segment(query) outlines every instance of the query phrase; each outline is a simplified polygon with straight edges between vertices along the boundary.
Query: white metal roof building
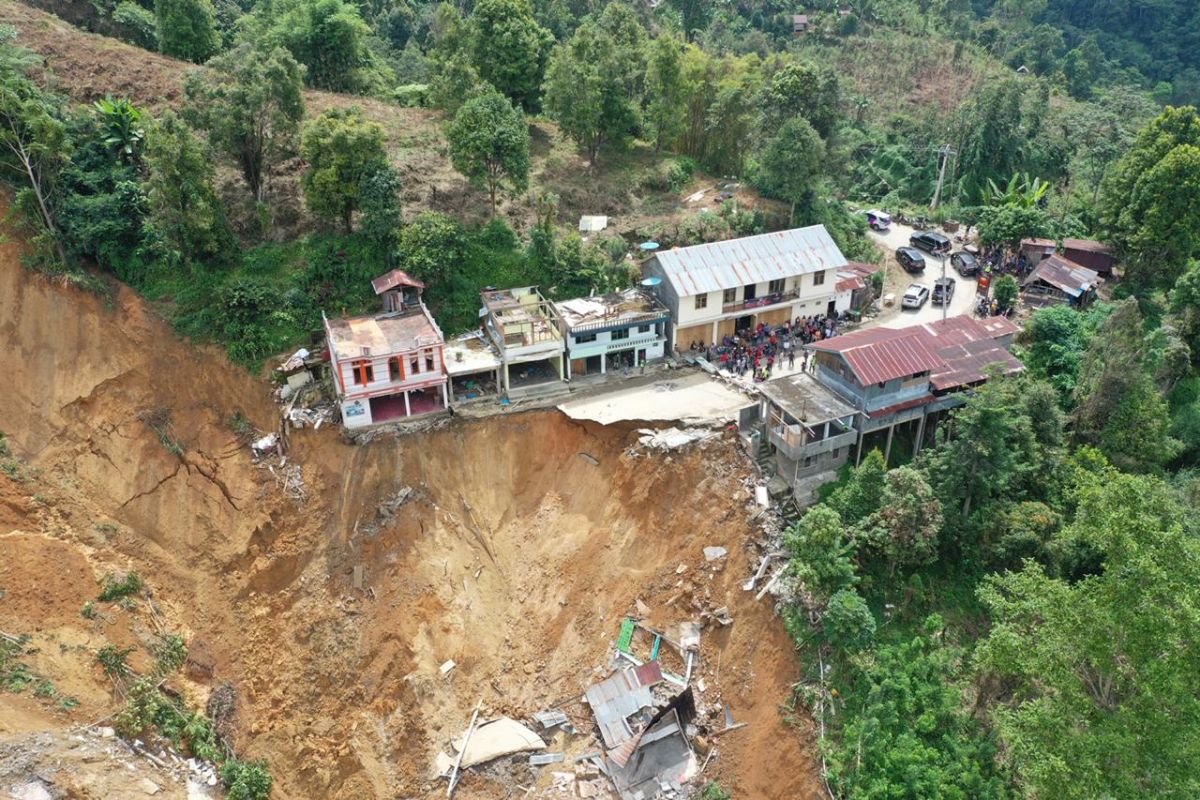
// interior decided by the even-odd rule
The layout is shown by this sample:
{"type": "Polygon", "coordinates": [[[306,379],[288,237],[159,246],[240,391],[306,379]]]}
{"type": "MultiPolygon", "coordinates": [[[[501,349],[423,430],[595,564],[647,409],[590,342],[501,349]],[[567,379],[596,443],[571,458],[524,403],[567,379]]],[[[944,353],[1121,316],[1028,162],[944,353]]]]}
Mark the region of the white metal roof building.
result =
{"type": "Polygon", "coordinates": [[[832,314],[837,271],[845,268],[848,262],[824,226],[812,226],[658,252],[642,266],[648,276],[662,279],[655,289],[672,314],[675,329],[672,342],[682,346],[695,339],[710,342],[759,323],[773,325],[798,317],[832,314]]]}

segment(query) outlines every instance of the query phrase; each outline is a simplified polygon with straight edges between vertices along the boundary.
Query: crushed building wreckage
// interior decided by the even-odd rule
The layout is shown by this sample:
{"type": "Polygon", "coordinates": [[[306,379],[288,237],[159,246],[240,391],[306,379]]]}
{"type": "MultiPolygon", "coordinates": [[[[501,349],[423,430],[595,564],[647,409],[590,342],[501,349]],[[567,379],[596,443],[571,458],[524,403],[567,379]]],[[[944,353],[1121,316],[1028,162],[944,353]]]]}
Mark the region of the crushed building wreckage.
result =
{"type": "MultiPolygon", "coordinates": [[[[529,769],[539,783],[548,783],[543,794],[634,800],[688,797],[690,784],[700,776],[713,752],[712,737],[745,726],[732,724],[729,707],[710,695],[706,705],[697,699],[710,689],[698,675],[701,636],[704,624],[728,625],[732,621],[726,608],[701,614],[700,621],[685,620],[669,627],[669,633],[646,625],[638,616],[622,617],[603,678],[585,687],[578,710],[554,706],[531,713],[525,723],[503,716],[482,720],[477,710],[465,732],[450,743],[449,751],[437,754],[434,773],[451,781],[450,791],[464,770],[494,763],[514,778],[529,769]],[[584,723],[579,710],[594,723],[594,728],[584,723]]],[[[636,602],[641,618],[646,607],[640,600],[636,602]]]]}

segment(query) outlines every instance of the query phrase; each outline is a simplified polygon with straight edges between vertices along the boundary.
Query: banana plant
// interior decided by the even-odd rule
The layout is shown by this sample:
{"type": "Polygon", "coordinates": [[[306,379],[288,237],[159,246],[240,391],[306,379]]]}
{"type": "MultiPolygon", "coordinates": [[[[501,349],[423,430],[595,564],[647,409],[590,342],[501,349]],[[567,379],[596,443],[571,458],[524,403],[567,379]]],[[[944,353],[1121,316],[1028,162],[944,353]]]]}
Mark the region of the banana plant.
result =
{"type": "Polygon", "coordinates": [[[991,177],[987,179],[987,186],[984,199],[986,205],[1010,205],[1023,208],[1030,208],[1038,206],[1050,187],[1050,183],[1037,177],[1030,178],[1029,173],[1014,173],[1002,190],[991,177]]]}
{"type": "Polygon", "coordinates": [[[96,101],[93,106],[101,127],[101,135],[104,145],[126,161],[134,161],[140,153],[145,134],[142,118],[142,112],[128,98],[114,99],[109,95],[102,99],[96,101]]]}

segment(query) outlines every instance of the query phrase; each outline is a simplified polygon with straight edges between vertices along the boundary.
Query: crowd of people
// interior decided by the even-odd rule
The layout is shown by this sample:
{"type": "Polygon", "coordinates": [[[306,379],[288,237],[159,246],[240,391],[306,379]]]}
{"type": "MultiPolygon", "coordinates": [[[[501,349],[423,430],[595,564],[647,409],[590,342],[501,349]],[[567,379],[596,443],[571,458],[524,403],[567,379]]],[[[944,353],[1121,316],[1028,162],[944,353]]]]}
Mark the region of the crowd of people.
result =
{"type": "Polygon", "coordinates": [[[730,375],[741,377],[751,374],[755,382],[769,380],[774,371],[785,366],[790,371],[795,369],[796,360],[800,358],[801,368],[808,368],[811,355],[800,350],[804,345],[836,336],[840,318],[832,315],[803,317],[775,326],[759,323],[756,328],[743,330],[724,337],[722,341],[709,343],[693,341],[688,349],[692,355],[705,358],[712,364],[730,375]]]}

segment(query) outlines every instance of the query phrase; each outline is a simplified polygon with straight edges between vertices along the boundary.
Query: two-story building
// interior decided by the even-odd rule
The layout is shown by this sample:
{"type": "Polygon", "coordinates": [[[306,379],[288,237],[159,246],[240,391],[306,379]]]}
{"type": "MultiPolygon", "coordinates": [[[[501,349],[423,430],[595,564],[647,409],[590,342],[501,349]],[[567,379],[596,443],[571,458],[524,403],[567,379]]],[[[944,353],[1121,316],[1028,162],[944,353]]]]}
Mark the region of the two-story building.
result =
{"type": "Polygon", "coordinates": [[[940,414],[965,402],[961,391],[985,381],[993,369],[1009,375],[1023,370],[1023,365],[1007,350],[1019,328],[1003,316],[980,320],[965,315],[900,329],[877,327],[858,331],[805,345],[814,355],[816,381],[859,411],[854,423],[858,432],[856,464],[867,450],[879,447],[889,459],[896,434],[911,442],[913,456],[918,453],[940,414]]]}
{"type": "Polygon", "coordinates": [[[537,288],[532,286],[504,290],[488,289],[481,293],[484,332],[490,337],[500,357],[501,392],[508,395],[551,382],[566,380],[565,349],[561,320],[553,304],[545,299],[537,288]]]}
{"type": "Polygon", "coordinates": [[[639,287],[604,295],[558,302],[554,304],[562,321],[567,351],[568,378],[607,373],[610,369],[633,367],[664,356],[667,330],[670,320],[669,312],[654,295],[644,288],[639,287]]]}
{"type": "Polygon", "coordinates": [[[420,298],[424,285],[400,270],[395,270],[373,280],[373,287],[382,300],[383,312],[375,315],[330,319],[323,316],[333,376],[345,427],[356,428],[446,409],[448,403],[442,333],[420,298]]]}
{"type": "Polygon", "coordinates": [[[668,342],[671,348],[687,349],[693,341],[711,345],[738,331],[754,329],[759,324],[777,325],[799,317],[818,316],[834,313],[837,273],[848,263],[823,225],[794,229],[658,252],[642,265],[645,276],[658,279],[654,290],[673,318],[668,342]]]}

